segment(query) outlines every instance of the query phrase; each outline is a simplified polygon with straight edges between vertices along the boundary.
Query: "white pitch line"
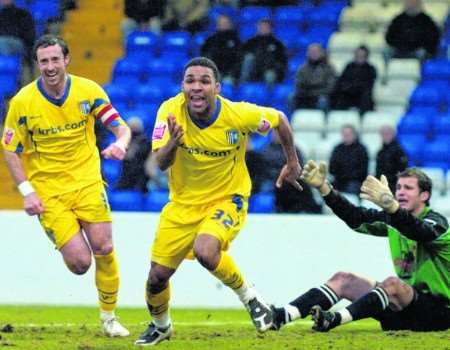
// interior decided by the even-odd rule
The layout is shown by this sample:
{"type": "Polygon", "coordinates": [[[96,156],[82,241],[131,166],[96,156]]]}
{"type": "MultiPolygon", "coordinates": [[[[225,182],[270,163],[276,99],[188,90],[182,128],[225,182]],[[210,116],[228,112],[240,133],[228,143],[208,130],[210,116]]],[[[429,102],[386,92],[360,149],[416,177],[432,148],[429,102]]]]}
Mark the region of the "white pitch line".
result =
{"type": "MultiPolygon", "coordinates": [[[[88,327],[95,327],[99,326],[99,323],[44,323],[40,324],[30,323],[12,323],[12,326],[18,328],[28,328],[51,327],[63,328],[88,327]]],[[[175,327],[180,326],[204,326],[208,327],[236,325],[252,325],[251,321],[226,321],[228,322],[220,321],[206,321],[184,322],[183,321],[177,322],[175,320],[174,325],[175,327]]],[[[313,322],[305,320],[298,320],[294,323],[291,323],[284,326],[287,327],[292,326],[296,324],[309,324],[313,322]]],[[[144,326],[148,324],[147,322],[141,322],[139,323],[124,323],[124,325],[129,326],[144,326]]]]}

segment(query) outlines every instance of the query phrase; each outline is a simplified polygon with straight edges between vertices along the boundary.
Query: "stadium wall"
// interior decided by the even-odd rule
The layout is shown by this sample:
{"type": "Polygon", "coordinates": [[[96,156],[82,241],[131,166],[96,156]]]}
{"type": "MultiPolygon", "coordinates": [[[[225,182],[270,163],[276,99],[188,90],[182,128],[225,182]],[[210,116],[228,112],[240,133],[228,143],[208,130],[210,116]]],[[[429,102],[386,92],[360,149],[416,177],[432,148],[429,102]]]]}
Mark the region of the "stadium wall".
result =
{"type": "MultiPolygon", "coordinates": [[[[269,301],[279,304],[287,302],[309,288],[322,283],[336,271],[351,271],[381,280],[393,273],[386,239],[361,235],[350,230],[335,216],[291,215],[254,215],[249,215],[247,224],[233,243],[230,251],[246,276],[269,301]]],[[[0,255],[1,282],[0,293],[0,304],[47,304],[70,305],[96,305],[97,298],[94,283],[94,271],[93,267],[85,276],[75,276],[66,269],[59,254],[45,236],[36,217],[29,217],[21,211],[0,211],[0,225],[2,232],[0,255]]],[[[122,213],[114,212],[114,239],[120,265],[121,275],[120,305],[144,307],[144,285],[149,265],[150,249],[159,216],[154,213],[122,213]]],[[[223,286],[196,262],[185,261],[172,280],[173,294],[172,305],[176,307],[239,307],[240,303],[232,292],[223,286]]]]}

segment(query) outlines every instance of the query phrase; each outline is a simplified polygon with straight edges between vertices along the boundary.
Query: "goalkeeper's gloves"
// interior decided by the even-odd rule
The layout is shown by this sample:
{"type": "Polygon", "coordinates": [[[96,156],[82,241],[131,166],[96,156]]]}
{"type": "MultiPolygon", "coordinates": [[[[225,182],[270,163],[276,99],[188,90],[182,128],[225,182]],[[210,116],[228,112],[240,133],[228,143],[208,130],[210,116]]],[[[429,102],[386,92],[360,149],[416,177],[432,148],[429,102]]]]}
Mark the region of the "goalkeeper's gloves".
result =
{"type": "Polygon", "coordinates": [[[373,176],[369,175],[362,184],[360,198],[368,200],[372,202],[380,207],[389,213],[394,213],[399,209],[399,204],[394,197],[390,189],[389,188],[387,178],[382,174],[379,180],[373,176]]]}
{"type": "Polygon", "coordinates": [[[315,162],[313,160],[309,160],[303,168],[300,178],[307,184],[318,189],[322,196],[328,195],[331,191],[332,187],[326,179],[327,175],[327,168],[325,162],[320,162],[319,165],[315,162]]]}

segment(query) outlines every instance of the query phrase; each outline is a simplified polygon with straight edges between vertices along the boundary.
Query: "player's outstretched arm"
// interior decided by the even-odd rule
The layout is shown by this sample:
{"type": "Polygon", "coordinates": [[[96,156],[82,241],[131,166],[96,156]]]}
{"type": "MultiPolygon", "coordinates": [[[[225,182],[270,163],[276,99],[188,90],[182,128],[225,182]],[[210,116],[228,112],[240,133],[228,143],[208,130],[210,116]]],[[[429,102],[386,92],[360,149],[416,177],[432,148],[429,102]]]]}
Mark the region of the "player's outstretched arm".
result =
{"type": "Polygon", "coordinates": [[[331,186],[327,180],[327,168],[325,162],[321,162],[318,164],[312,160],[309,160],[304,167],[301,174],[300,178],[306,183],[311,186],[315,188],[320,192],[322,196],[328,195],[331,191],[331,186]]]}
{"type": "Polygon", "coordinates": [[[168,121],[168,128],[170,135],[168,143],[164,146],[158,149],[155,153],[157,163],[159,167],[162,171],[166,170],[174,163],[176,155],[176,151],[178,147],[181,143],[181,139],[184,133],[183,128],[176,123],[176,119],[174,115],[169,114],[167,121],[168,121]]]}
{"type": "Polygon", "coordinates": [[[102,156],[106,159],[123,160],[126,154],[127,149],[131,139],[131,132],[129,127],[123,122],[116,126],[108,126],[108,129],[116,136],[116,140],[101,152],[102,156]]]}
{"type": "Polygon", "coordinates": [[[27,180],[23,166],[21,161],[19,155],[14,152],[4,150],[4,155],[8,168],[20,192],[24,198],[24,209],[28,215],[35,215],[40,214],[44,211],[44,207],[41,200],[36,193],[33,188],[29,181],[27,180]]]}
{"type": "Polygon", "coordinates": [[[297,190],[301,191],[302,187],[298,181],[302,170],[298,159],[295,146],[293,140],[292,130],[291,129],[288,121],[283,112],[279,112],[280,118],[278,127],[273,131],[277,132],[287,160],[286,164],[284,165],[276,182],[276,186],[280,189],[284,181],[287,181],[293,185],[297,190]]]}
{"type": "Polygon", "coordinates": [[[371,175],[369,175],[362,184],[360,198],[368,200],[379,206],[384,210],[389,213],[395,213],[399,207],[399,203],[395,199],[389,187],[387,179],[385,175],[381,175],[380,180],[371,175]]]}

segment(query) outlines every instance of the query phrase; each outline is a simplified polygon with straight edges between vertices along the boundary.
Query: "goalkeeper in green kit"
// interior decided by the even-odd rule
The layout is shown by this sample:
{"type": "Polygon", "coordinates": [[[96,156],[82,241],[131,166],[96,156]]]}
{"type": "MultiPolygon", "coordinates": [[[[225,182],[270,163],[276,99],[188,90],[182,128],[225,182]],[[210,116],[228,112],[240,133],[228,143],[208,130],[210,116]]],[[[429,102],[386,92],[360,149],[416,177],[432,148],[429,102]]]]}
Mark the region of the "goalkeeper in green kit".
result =
{"type": "Polygon", "coordinates": [[[280,308],[273,307],[275,318],[273,329],[279,329],[285,324],[311,314],[314,321],[313,330],[324,332],[343,324],[365,318],[373,318],[379,321],[383,330],[439,331],[450,328],[450,230],[446,218],[428,207],[432,191],[432,182],[426,174],[417,168],[409,168],[398,174],[395,196],[391,192],[384,174],[379,180],[369,175],[362,184],[360,198],[370,200],[383,210],[369,209],[355,206],[334,190],[326,179],[327,171],[324,162],[319,165],[310,160],[304,167],[301,178],[304,182],[318,190],[334,213],[356,232],[388,238],[391,255],[397,277],[389,277],[380,282],[348,272],[337,272],[325,284],[311,289],[288,304],[280,308]],[[341,299],[352,301],[350,305],[337,311],[328,310],[341,299]]]}

